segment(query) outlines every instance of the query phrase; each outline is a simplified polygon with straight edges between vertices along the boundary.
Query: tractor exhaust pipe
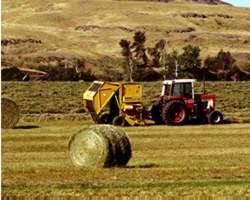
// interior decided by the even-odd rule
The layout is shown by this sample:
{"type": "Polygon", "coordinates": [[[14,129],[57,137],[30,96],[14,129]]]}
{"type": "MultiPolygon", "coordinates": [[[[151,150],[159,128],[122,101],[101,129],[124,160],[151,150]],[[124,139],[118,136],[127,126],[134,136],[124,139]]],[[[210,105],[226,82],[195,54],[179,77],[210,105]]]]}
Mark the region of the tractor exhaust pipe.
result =
{"type": "Polygon", "coordinates": [[[206,89],[205,86],[206,88],[205,79],[205,72],[203,70],[203,94],[206,94],[206,89]]]}

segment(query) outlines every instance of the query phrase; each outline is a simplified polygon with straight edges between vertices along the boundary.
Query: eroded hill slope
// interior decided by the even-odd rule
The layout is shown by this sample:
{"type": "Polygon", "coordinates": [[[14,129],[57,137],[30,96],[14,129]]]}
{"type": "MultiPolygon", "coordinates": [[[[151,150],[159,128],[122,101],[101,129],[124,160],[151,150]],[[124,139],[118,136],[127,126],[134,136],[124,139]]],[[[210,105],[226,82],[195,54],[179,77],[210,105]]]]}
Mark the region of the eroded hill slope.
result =
{"type": "Polygon", "coordinates": [[[18,0],[14,1],[8,0],[3,0],[2,5],[2,38],[5,42],[2,46],[2,66],[36,67],[42,65],[57,65],[62,60],[66,62],[77,57],[81,57],[87,60],[87,65],[95,71],[100,72],[100,60],[107,56],[113,59],[119,60],[121,50],[118,43],[123,38],[132,38],[134,32],[139,30],[145,31],[148,39],[148,46],[153,45],[158,39],[166,39],[168,42],[168,50],[174,49],[181,50],[183,46],[188,44],[199,45],[202,50],[202,56],[203,58],[209,55],[214,55],[221,49],[232,52],[237,59],[238,65],[246,70],[250,70],[250,9],[244,8],[238,8],[227,5],[211,5],[182,1],[172,2],[118,1],[105,0],[103,1],[93,0],[89,1],[85,0],[46,0],[42,1],[34,0],[18,0]]]}

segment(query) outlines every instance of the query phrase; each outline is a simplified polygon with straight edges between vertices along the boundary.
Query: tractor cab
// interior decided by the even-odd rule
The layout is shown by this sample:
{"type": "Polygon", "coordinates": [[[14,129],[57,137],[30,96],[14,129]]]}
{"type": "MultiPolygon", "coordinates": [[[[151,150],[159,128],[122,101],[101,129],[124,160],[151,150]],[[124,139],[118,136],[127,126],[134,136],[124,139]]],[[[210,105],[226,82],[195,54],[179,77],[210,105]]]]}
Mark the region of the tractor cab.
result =
{"type": "Polygon", "coordinates": [[[161,91],[161,96],[176,97],[181,97],[190,98],[194,99],[194,85],[195,79],[178,79],[174,80],[166,80],[163,82],[162,93],[161,91]]]}

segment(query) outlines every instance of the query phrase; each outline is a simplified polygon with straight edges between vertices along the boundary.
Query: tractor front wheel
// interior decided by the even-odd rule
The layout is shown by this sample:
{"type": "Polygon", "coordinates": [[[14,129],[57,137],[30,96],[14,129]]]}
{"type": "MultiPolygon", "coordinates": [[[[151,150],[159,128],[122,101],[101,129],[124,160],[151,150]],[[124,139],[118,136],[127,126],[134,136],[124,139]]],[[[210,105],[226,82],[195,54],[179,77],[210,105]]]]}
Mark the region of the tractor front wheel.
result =
{"type": "Polygon", "coordinates": [[[211,124],[221,124],[223,121],[223,116],[221,112],[217,111],[213,111],[209,113],[208,116],[208,123],[211,124]]]}
{"type": "Polygon", "coordinates": [[[162,113],[162,117],[163,121],[165,124],[176,125],[181,125],[185,123],[187,119],[187,111],[185,105],[182,101],[177,100],[173,100],[171,101],[166,103],[166,104],[163,108],[162,113]]]}

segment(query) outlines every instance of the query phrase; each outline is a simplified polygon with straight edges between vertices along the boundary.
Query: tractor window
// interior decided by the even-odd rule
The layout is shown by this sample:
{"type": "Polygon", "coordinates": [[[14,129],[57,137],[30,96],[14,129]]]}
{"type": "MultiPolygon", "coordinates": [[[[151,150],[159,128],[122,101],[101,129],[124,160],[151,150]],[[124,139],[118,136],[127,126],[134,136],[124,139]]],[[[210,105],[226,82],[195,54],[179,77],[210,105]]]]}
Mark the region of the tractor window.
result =
{"type": "Polygon", "coordinates": [[[192,98],[192,84],[190,83],[175,83],[173,92],[173,96],[183,96],[192,98]]]}

